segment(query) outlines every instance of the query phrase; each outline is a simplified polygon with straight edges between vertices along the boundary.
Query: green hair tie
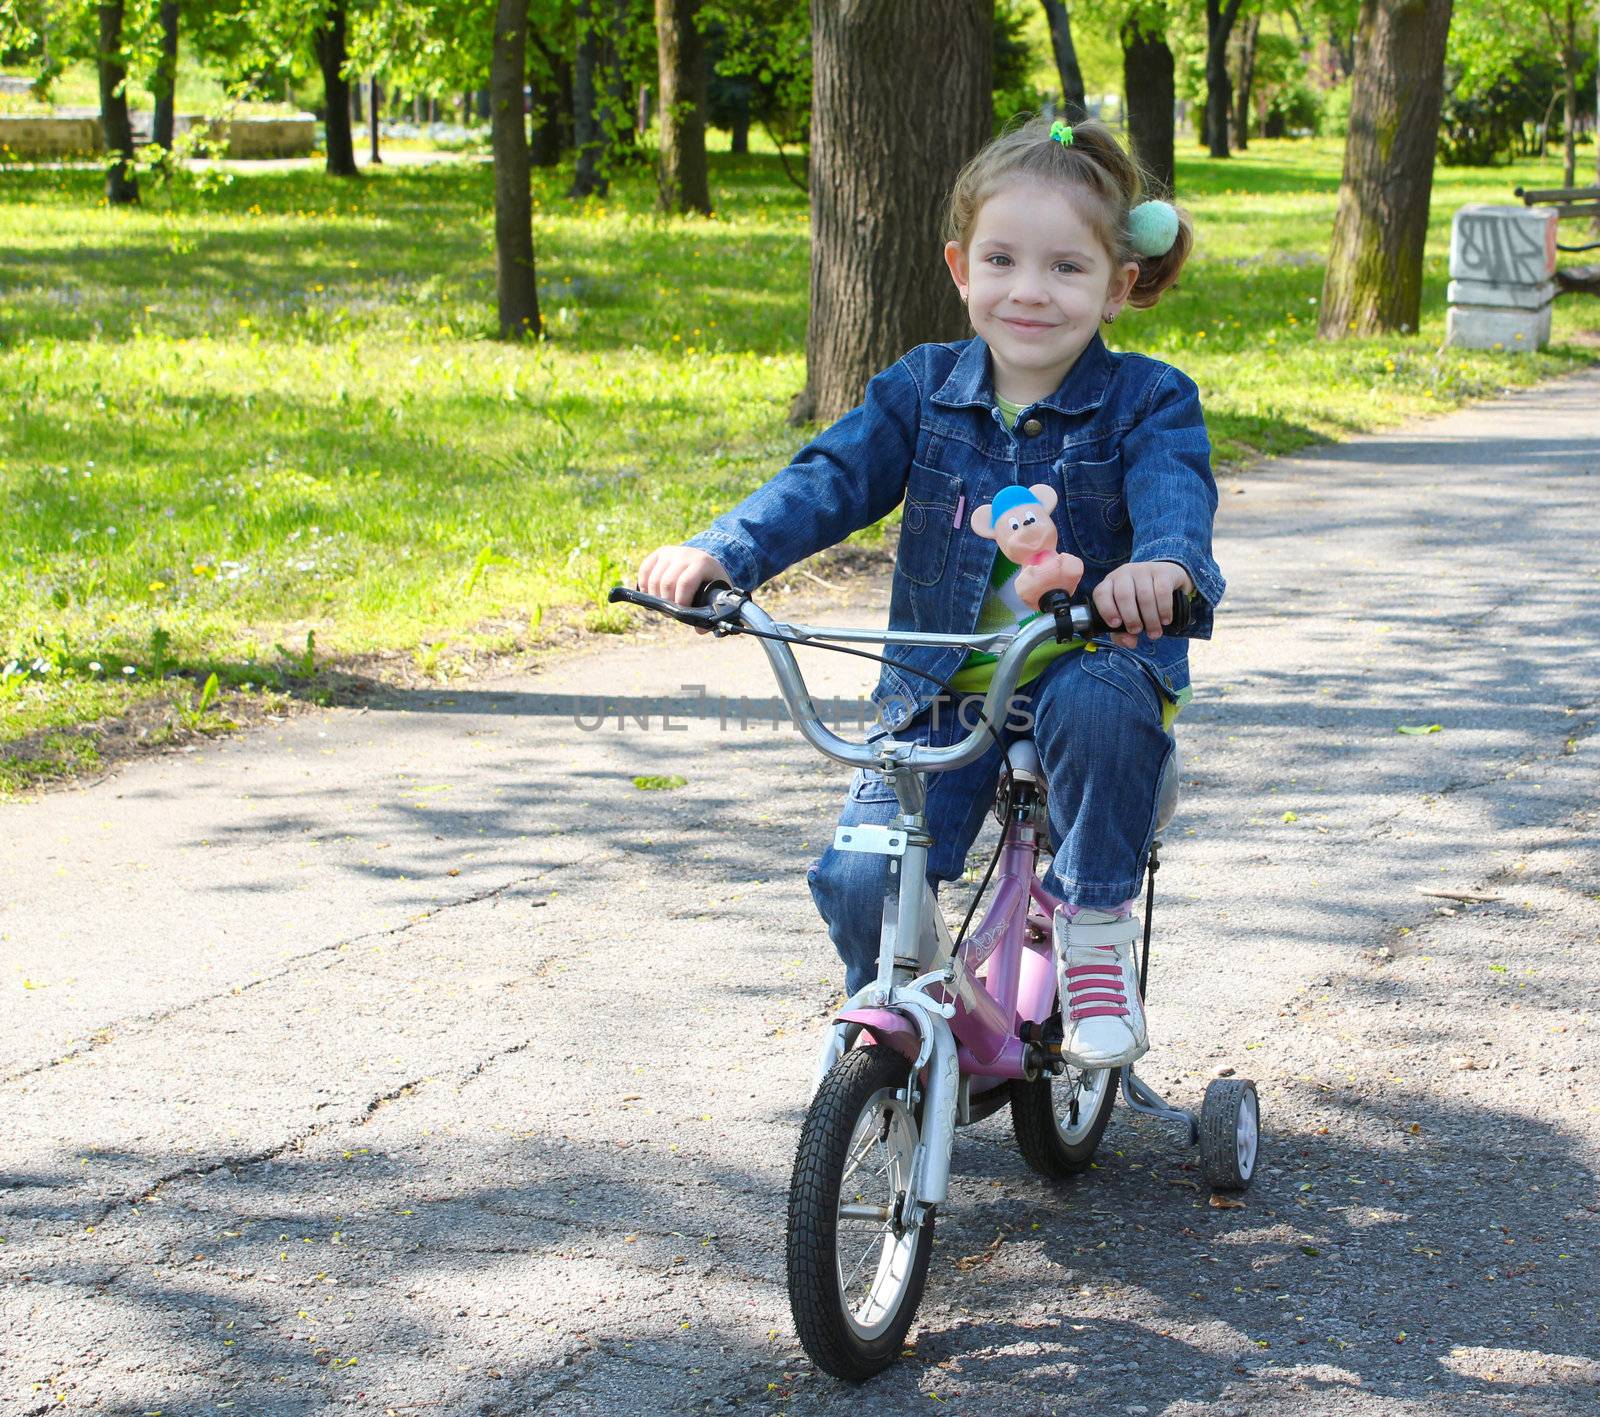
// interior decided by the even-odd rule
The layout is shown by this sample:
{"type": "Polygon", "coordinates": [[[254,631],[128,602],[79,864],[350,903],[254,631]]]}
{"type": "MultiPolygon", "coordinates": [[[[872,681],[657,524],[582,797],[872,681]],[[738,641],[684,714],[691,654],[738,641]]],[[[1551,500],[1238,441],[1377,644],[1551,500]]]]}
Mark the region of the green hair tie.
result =
{"type": "Polygon", "coordinates": [[[1178,235],[1180,225],[1176,210],[1165,201],[1148,200],[1134,207],[1128,216],[1128,231],[1130,244],[1136,253],[1145,257],[1154,257],[1166,254],[1172,247],[1178,235]]]}
{"type": "Polygon", "coordinates": [[[1050,139],[1060,142],[1064,146],[1071,146],[1073,142],[1073,129],[1065,122],[1058,119],[1053,122],[1049,134],[1050,139]]]}

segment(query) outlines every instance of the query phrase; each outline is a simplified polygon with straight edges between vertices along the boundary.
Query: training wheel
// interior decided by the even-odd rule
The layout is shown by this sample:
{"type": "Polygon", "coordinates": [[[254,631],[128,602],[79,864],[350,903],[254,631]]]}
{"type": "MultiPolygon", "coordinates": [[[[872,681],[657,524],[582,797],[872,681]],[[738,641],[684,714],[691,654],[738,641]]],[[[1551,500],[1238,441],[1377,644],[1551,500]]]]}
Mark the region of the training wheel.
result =
{"type": "Polygon", "coordinates": [[[1250,1185],[1256,1167],[1260,1137],[1259,1103],[1254,1083],[1245,1079],[1229,1078],[1214,1080],[1206,1089],[1200,1120],[1200,1151],[1206,1178],[1213,1187],[1225,1190],[1242,1190],[1250,1185]]]}

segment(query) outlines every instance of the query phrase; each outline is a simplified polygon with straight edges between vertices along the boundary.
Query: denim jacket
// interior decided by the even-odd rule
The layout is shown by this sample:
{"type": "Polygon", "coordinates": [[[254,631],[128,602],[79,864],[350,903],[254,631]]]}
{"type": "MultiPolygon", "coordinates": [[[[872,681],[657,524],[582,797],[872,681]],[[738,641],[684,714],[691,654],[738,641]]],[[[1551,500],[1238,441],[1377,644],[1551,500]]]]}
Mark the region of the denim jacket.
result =
{"type": "MultiPolygon", "coordinates": [[[[970,529],[971,512],[1009,484],[1049,483],[1059,493],[1054,515],[1060,549],[1080,556],[1087,570],[1078,592],[1086,593],[1113,568],[1129,561],[1173,561],[1187,570],[1197,590],[1188,636],[1207,638],[1225,584],[1210,551],[1217,496],[1197,386],[1178,369],[1139,354],[1111,354],[1097,334],[1052,395],[1024,408],[1009,431],[996,408],[988,348],[981,339],[919,346],[869,382],[864,402],[803,448],[790,465],[686,543],[715,556],[741,588],[753,590],[780,571],[905,505],[890,600],[890,627],[959,634],[974,633],[998,546],[970,529]]],[[[887,729],[901,728],[940,692],[937,684],[886,665],[872,696],[887,729]]],[[[1157,641],[1141,636],[1136,653],[1172,699],[1188,687],[1186,640],[1166,634],[1157,641]]],[[[900,646],[887,649],[901,663],[948,680],[966,657],[965,647],[900,646]]]]}

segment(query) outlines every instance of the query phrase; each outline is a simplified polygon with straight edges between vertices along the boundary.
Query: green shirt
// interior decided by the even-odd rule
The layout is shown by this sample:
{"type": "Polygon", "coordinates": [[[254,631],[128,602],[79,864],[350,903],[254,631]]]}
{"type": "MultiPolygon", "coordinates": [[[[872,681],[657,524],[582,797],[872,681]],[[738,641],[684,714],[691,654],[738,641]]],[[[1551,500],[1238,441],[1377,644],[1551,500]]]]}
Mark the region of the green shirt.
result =
{"type": "MultiPolygon", "coordinates": [[[[978,633],[992,633],[1021,627],[1036,618],[1039,612],[1028,612],[1013,595],[1008,599],[1004,593],[1021,568],[997,549],[989,585],[981,608],[977,627],[978,633]]],[[[986,693],[992,681],[996,655],[973,650],[950,681],[952,687],[964,693],[986,693]]],[[[1065,643],[1047,641],[1032,652],[1024,664],[1018,683],[1019,688],[1035,680],[1048,664],[1068,651],[1082,647],[1085,641],[1073,640],[1065,643]]],[[[998,396],[996,402],[1008,429],[1013,428],[1022,407],[998,396]]]]}
{"type": "MultiPolygon", "coordinates": [[[[1009,600],[1005,593],[1020,567],[997,549],[989,585],[981,608],[977,627],[978,633],[993,633],[1013,628],[1019,629],[1036,618],[1040,612],[1028,612],[1012,593],[1009,600]]],[[[950,680],[951,687],[962,693],[986,694],[992,682],[997,655],[973,650],[950,680]]],[[[1061,643],[1048,640],[1031,652],[1023,666],[1018,682],[1019,689],[1035,680],[1052,661],[1071,651],[1097,652],[1097,646],[1080,638],[1061,643]]],[[[1186,689],[1176,702],[1163,696],[1162,715],[1163,725],[1168,731],[1189,693],[1186,689]]],[[[996,404],[1008,429],[1013,428],[1022,407],[996,395],[996,404]]]]}

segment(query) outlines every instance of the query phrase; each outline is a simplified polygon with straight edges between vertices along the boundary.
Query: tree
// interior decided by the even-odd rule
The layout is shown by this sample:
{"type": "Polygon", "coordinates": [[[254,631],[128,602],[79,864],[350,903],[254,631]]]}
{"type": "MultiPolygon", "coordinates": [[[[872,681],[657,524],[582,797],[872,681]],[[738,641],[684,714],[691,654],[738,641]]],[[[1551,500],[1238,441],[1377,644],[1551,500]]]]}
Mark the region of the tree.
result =
{"type": "Polygon", "coordinates": [[[1324,339],[1416,328],[1420,312],[1422,263],[1443,89],[1443,60],[1453,0],[1363,0],[1358,24],[1349,131],[1334,232],[1321,303],[1318,333],[1324,339]]]}
{"type": "Polygon", "coordinates": [[[501,338],[518,339],[541,331],[532,236],[531,179],[523,92],[529,0],[497,0],[490,80],[499,330],[501,338]]]}
{"type": "Polygon", "coordinates": [[[559,163],[563,152],[571,143],[573,119],[572,92],[573,76],[571,60],[566,54],[546,40],[530,22],[528,41],[528,80],[532,101],[532,138],[530,154],[532,165],[539,167],[552,167],[559,163]]]}
{"type": "Polygon", "coordinates": [[[151,88],[154,96],[152,128],[152,142],[164,149],[171,150],[174,136],[179,20],[179,0],[161,0],[158,18],[160,34],[158,54],[151,88]]]}
{"type": "Polygon", "coordinates": [[[1086,113],[1085,88],[1071,32],[1069,11],[1063,0],[1042,0],[1051,40],[1051,44],[1061,88],[1065,113],[1070,120],[1086,113]]]}
{"type": "Polygon", "coordinates": [[[1446,50],[1449,155],[1456,160],[1490,162],[1508,149],[1531,150],[1523,139],[1524,123],[1532,121],[1539,134],[1538,151],[1542,152],[1550,114],[1559,99],[1563,104],[1564,187],[1576,182],[1576,132],[1580,124],[1579,83],[1594,36],[1593,22],[1579,0],[1457,0],[1446,50]]]}
{"type": "Polygon", "coordinates": [[[575,9],[577,34],[573,78],[573,108],[577,155],[572,196],[605,195],[609,189],[609,176],[617,159],[633,150],[635,141],[630,97],[639,61],[638,42],[628,0],[578,0],[575,9]]]}
{"type": "Polygon", "coordinates": [[[609,186],[604,167],[603,158],[606,141],[603,129],[603,109],[600,102],[603,41],[595,20],[593,0],[578,0],[576,7],[577,43],[573,74],[573,102],[576,146],[576,160],[572,196],[605,195],[609,186]]]}
{"type": "Polygon", "coordinates": [[[1249,133],[1253,82],[1261,17],[1258,11],[1246,17],[1240,36],[1237,97],[1234,107],[1234,131],[1236,147],[1242,151],[1247,149],[1249,133]]]}
{"type": "Polygon", "coordinates": [[[1563,74],[1564,187],[1571,188],[1575,185],[1576,165],[1575,141],[1578,113],[1577,80],[1582,58],[1578,42],[1579,13],[1576,0],[1541,0],[1540,8],[1550,32],[1552,41],[1561,58],[1563,74]]]}
{"type": "Polygon", "coordinates": [[[330,0],[313,34],[313,49],[323,77],[325,96],[326,159],[325,169],[329,175],[353,177],[360,175],[354,156],[346,34],[347,18],[345,0],[330,0]]]}
{"type": "Polygon", "coordinates": [[[1123,22],[1120,32],[1124,58],[1124,89],[1130,146],[1136,158],[1161,194],[1172,196],[1175,185],[1175,61],[1159,20],[1136,9],[1123,22]]]}
{"type": "Polygon", "coordinates": [[[698,0],[655,0],[659,60],[660,126],[659,201],[662,210],[711,212],[706,147],[707,75],[704,41],[697,22],[698,0]]]}
{"type": "Polygon", "coordinates": [[[103,0],[98,6],[98,77],[104,138],[107,150],[115,158],[107,167],[106,200],[112,204],[136,204],[140,199],[134,166],[133,142],[126,95],[127,69],[123,48],[124,0],[103,0]]]}
{"type": "Polygon", "coordinates": [[[967,328],[953,284],[937,278],[943,203],[961,166],[991,135],[993,0],[926,0],[916,8],[886,0],[811,0],[813,78],[811,188],[812,249],[806,386],[790,411],[793,421],[836,419],[859,402],[869,378],[919,342],[960,337],[967,328]]]}
{"type": "Polygon", "coordinates": [[[1229,123],[1232,93],[1227,61],[1228,42],[1242,0],[1205,0],[1207,35],[1205,77],[1206,87],[1205,138],[1211,156],[1221,158],[1229,157],[1229,123]]]}
{"type": "Polygon", "coordinates": [[[773,142],[787,180],[807,191],[805,176],[791,168],[786,147],[808,142],[813,81],[810,18],[807,0],[702,0],[700,15],[708,45],[710,122],[732,132],[734,152],[746,151],[749,123],[758,122],[773,142]]]}

